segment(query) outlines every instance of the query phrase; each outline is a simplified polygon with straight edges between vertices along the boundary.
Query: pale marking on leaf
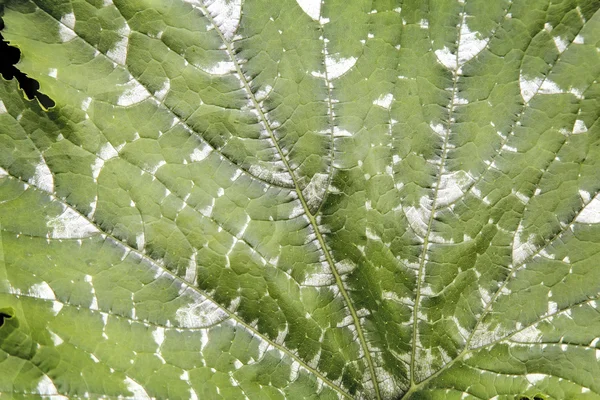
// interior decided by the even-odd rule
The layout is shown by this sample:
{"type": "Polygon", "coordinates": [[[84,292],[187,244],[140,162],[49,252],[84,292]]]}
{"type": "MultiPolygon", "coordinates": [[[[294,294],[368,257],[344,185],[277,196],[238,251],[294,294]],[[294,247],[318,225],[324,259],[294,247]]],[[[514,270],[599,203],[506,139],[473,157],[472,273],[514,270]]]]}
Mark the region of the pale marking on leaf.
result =
{"type": "Polygon", "coordinates": [[[36,165],[34,175],[28,182],[40,189],[50,193],[54,192],[54,179],[52,174],[49,168],[44,159],[40,159],[39,163],[36,165]]]}
{"type": "Polygon", "coordinates": [[[523,99],[526,104],[533,98],[539,89],[543,82],[543,79],[538,77],[532,79],[528,79],[522,74],[520,74],[519,81],[521,91],[521,95],[523,99]]]}
{"type": "Polygon", "coordinates": [[[578,134],[587,132],[588,130],[587,126],[585,124],[583,120],[577,119],[574,124],[573,131],[572,133],[574,134],[578,134]]]}
{"type": "Polygon", "coordinates": [[[36,394],[40,395],[55,396],[62,398],[66,398],[66,397],[59,395],[57,390],[53,382],[47,375],[43,374],[37,384],[36,389],[36,394]]]}
{"type": "Polygon", "coordinates": [[[347,58],[337,57],[327,55],[325,58],[325,65],[327,69],[327,76],[328,80],[334,80],[338,78],[346,73],[355,65],[357,61],[357,57],[351,57],[347,58]]]}
{"type": "Polygon", "coordinates": [[[328,181],[328,174],[320,173],[316,173],[308,184],[303,191],[303,194],[309,207],[314,208],[318,207],[322,201],[325,195],[327,189],[328,181]]]}
{"type": "MultiPolygon", "coordinates": [[[[91,309],[98,310],[99,308],[96,295],[95,289],[93,285],[93,277],[90,275],[85,275],[84,277],[84,281],[90,284],[90,293],[92,297],[92,301],[89,307],[91,309]]],[[[135,318],[135,317],[136,316],[132,317],[135,318]]]]}
{"type": "Polygon", "coordinates": [[[84,99],[81,104],[81,108],[83,111],[87,111],[91,103],[92,99],[91,97],[88,97],[84,99]]]}
{"type": "Polygon", "coordinates": [[[55,347],[56,347],[64,343],[63,339],[51,330],[48,330],[49,333],[52,341],[55,347]]]}
{"type": "Polygon", "coordinates": [[[162,345],[164,341],[165,337],[165,328],[163,327],[157,327],[156,329],[152,331],[152,335],[154,340],[157,345],[159,349],[162,345]]]}
{"type": "Polygon", "coordinates": [[[249,169],[250,174],[255,176],[262,180],[284,186],[289,185],[293,185],[293,181],[289,173],[285,172],[275,172],[256,164],[252,164],[249,169]]]}
{"type": "Polygon", "coordinates": [[[575,220],[575,222],[583,223],[592,224],[600,223],[600,199],[597,195],[592,201],[587,204],[579,214],[575,220]]]}
{"type": "Polygon", "coordinates": [[[584,44],[584,37],[580,34],[576,36],[573,42],[575,44],[584,44]]]}
{"type": "Polygon", "coordinates": [[[88,237],[99,232],[99,230],[85,218],[70,208],[66,207],[60,215],[48,219],[46,226],[51,229],[49,237],[56,239],[76,239],[88,237]]]}
{"type": "Polygon", "coordinates": [[[543,335],[542,331],[541,331],[534,326],[532,325],[514,334],[511,338],[512,341],[526,343],[536,343],[541,342],[543,335]]]}
{"type": "Polygon", "coordinates": [[[229,61],[219,61],[213,66],[208,68],[204,68],[197,66],[199,68],[208,73],[212,75],[223,75],[231,73],[235,71],[235,66],[233,62],[229,61]]]}
{"type": "Polygon", "coordinates": [[[526,379],[533,385],[534,385],[543,380],[547,378],[551,377],[551,375],[542,374],[538,373],[534,373],[532,374],[528,374],[526,375],[526,379]]]}
{"type": "Polygon", "coordinates": [[[124,381],[124,382],[128,389],[133,395],[133,398],[137,400],[147,399],[150,400],[151,398],[142,386],[129,377],[127,376],[124,381]]]}
{"type": "Polygon", "coordinates": [[[189,158],[191,162],[198,162],[203,160],[212,152],[212,148],[210,146],[204,145],[201,149],[195,148],[191,154],[190,154],[189,158]]]}
{"type": "Polygon", "coordinates": [[[141,102],[149,98],[151,95],[145,87],[140,84],[137,80],[131,79],[126,85],[125,89],[119,97],[116,103],[120,106],[130,106],[141,102]]]}
{"type": "Polygon", "coordinates": [[[193,284],[195,284],[197,268],[197,263],[196,259],[198,251],[195,248],[190,258],[185,274],[185,280],[193,284]]]}
{"type": "Polygon", "coordinates": [[[30,296],[40,299],[49,300],[54,300],[56,299],[54,291],[53,291],[46,281],[32,285],[28,291],[30,296]]]}
{"type": "Polygon", "coordinates": [[[106,161],[110,159],[118,157],[118,153],[116,149],[112,145],[111,143],[107,142],[99,149],[97,154],[98,156],[94,163],[91,167],[92,171],[92,177],[97,181],[98,176],[106,161]]]}
{"type": "Polygon", "coordinates": [[[75,38],[78,35],[74,32],[75,22],[75,16],[73,12],[65,14],[61,17],[59,27],[58,25],[59,32],[59,36],[62,42],[67,42],[75,38]]]}
{"type": "Polygon", "coordinates": [[[298,4],[306,14],[314,20],[318,21],[320,17],[321,9],[321,0],[295,0],[298,4]]]}
{"type": "Polygon", "coordinates": [[[544,94],[555,94],[564,93],[556,83],[551,80],[547,78],[545,79],[544,79],[540,87],[539,88],[539,93],[544,94]]]}
{"type": "Polygon", "coordinates": [[[386,109],[390,109],[392,102],[394,98],[392,94],[388,92],[388,94],[381,95],[378,99],[374,100],[373,103],[375,105],[386,109]]]}
{"type": "Polygon", "coordinates": [[[428,223],[427,222],[429,219],[431,211],[431,200],[426,196],[421,196],[418,207],[410,206],[404,208],[407,219],[409,224],[414,231],[422,238],[427,234],[428,223]]]}
{"type": "Polygon", "coordinates": [[[136,235],[136,246],[139,251],[141,251],[144,249],[145,245],[145,236],[144,232],[138,232],[136,235]]]}
{"type": "Polygon", "coordinates": [[[4,114],[7,113],[7,110],[5,105],[3,101],[1,99],[0,101],[0,114],[4,114]]]}
{"type": "Polygon", "coordinates": [[[202,299],[199,303],[191,303],[181,307],[176,312],[176,319],[181,327],[188,328],[204,328],[222,322],[228,318],[228,314],[223,311],[220,307],[211,302],[206,299],[202,299]]]}
{"type": "Polygon", "coordinates": [[[170,81],[171,80],[167,79],[163,82],[163,86],[159,90],[155,92],[154,97],[161,101],[164,100],[170,89],[170,81]]]}
{"type": "Polygon", "coordinates": [[[554,35],[553,40],[557,49],[559,53],[563,53],[566,49],[568,47],[569,43],[568,41],[559,36],[555,36],[554,35]]]}
{"type": "Polygon", "coordinates": [[[537,249],[533,242],[534,236],[533,234],[529,235],[529,236],[525,242],[522,241],[523,225],[519,224],[517,231],[515,235],[512,254],[513,264],[514,266],[519,265],[530,256],[534,254],[537,249]]]}
{"type": "Polygon", "coordinates": [[[129,35],[131,31],[127,23],[116,32],[121,36],[111,49],[107,51],[106,55],[115,62],[120,65],[126,65],[127,54],[127,50],[129,42],[129,35]]]}
{"type": "Polygon", "coordinates": [[[454,171],[454,172],[442,174],[438,191],[438,196],[437,205],[441,207],[449,204],[460,198],[467,191],[474,179],[465,171],[454,171]]]}
{"type": "Polygon", "coordinates": [[[55,316],[61,311],[64,305],[62,303],[58,301],[54,301],[52,306],[53,312],[55,316]]]}
{"type": "Polygon", "coordinates": [[[242,5],[242,0],[215,0],[205,5],[214,21],[223,35],[227,40],[231,40],[238,28],[240,22],[242,5]]]}
{"type": "MultiPolygon", "coordinates": [[[[260,102],[265,100],[271,92],[273,89],[274,88],[270,85],[267,85],[263,88],[265,89],[258,90],[255,94],[255,96],[256,100],[260,102]]],[[[235,71],[235,66],[234,69],[235,71]]]]}

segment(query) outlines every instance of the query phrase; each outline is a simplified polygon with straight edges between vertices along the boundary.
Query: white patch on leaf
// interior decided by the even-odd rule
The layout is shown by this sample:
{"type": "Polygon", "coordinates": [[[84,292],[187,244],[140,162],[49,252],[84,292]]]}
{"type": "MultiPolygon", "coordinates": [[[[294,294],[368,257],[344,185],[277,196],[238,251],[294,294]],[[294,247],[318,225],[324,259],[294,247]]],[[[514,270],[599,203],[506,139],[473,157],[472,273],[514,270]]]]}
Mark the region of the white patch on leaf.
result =
{"type": "Polygon", "coordinates": [[[577,119],[574,124],[573,130],[573,134],[577,134],[584,133],[588,131],[588,129],[583,120],[577,119]]]}
{"type": "Polygon", "coordinates": [[[92,100],[91,97],[88,97],[84,99],[81,104],[81,108],[83,111],[87,111],[92,100]]]}
{"type": "Polygon", "coordinates": [[[527,79],[521,72],[519,80],[521,95],[525,103],[528,103],[537,93],[539,89],[543,82],[543,79],[538,77],[531,79],[527,79]]]}
{"type": "Polygon", "coordinates": [[[154,94],[155,98],[156,98],[161,101],[165,98],[170,89],[170,80],[166,79],[164,82],[162,87],[154,94]]]}
{"type": "Polygon", "coordinates": [[[436,133],[441,136],[444,136],[446,133],[446,131],[443,125],[438,123],[439,124],[435,124],[431,123],[430,126],[431,129],[436,133]]]}
{"type": "Polygon", "coordinates": [[[78,239],[88,237],[100,231],[85,218],[70,208],[66,208],[59,216],[48,219],[47,226],[51,231],[49,237],[57,239],[78,239]]]}
{"type": "Polygon", "coordinates": [[[468,62],[478,55],[487,45],[489,40],[480,38],[481,34],[475,31],[471,31],[468,26],[467,21],[468,15],[464,14],[462,18],[462,22],[460,28],[459,42],[457,44],[457,53],[453,53],[448,47],[444,46],[444,48],[436,50],[435,53],[439,62],[448,69],[459,72],[461,66],[468,62]]]}
{"type": "Polygon", "coordinates": [[[442,174],[437,194],[437,202],[438,206],[444,206],[453,202],[463,196],[471,182],[473,181],[467,172],[463,171],[454,171],[456,172],[442,174]]]}
{"type": "Polygon", "coordinates": [[[448,69],[456,69],[456,55],[452,53],[448,47],[444,46],[444,48],[436,50],[435,54],[439,62],[448,69]]]}
{"type": "Polygon", "coordinates": [[[48,376],[44,374],[40,379],[36,387],[36,394],[41,395],[46,395],[48,396],[57,395],[58,392],[53,382],[48,376]]]}
{"type": "Polygon", "coordinates": [[[238,28],[241,16],[242,0],[215,0],[208,4],[207,8],[212,17],[213,20],[223,35],[227,40],[231,40],[238,28]]]}
{"type": "Polygon", "coordinates": [[[325,59],[325,63],[327,70],[327,76],[329,80],[333,80],[338,78],[343,75],[347,72],[356,64],[357,58],[355,57],[343,58],[330,56],[328,55],[325,59]]]}
{"type": "Polygon", "coordinates": [[[351,137],[353,136],[352,133],[344,129],[342,129],[337,126],[336,125],[333,129],[333,136],[336,137],[351,137]]]}
{"type": "Polygon", "coordinates": [[[224,75],[232,72],[236,70],[235,65],[233,62],[229,61],[220,61],[211,67],[207,68],[202,68],[204,71],[212,75],[224,75]]]}
{"type": "Polygon", "coordinates": [[[176,319],[180,326],[186,328],[202,328],[214,325],[224,320],[229,316],[222,309],[207,300],[197,303],[191,303],[181,307],[176,312],[176,319]]]}
{"type": "Polygon", "coordinates": [[[111,143],[107,142],[100,149],[97,154],[99,156],[91,166],[92,172],[92,177],[97,180],[101,170],[107,160],[117,157],[118,153],[111,143]]]}
{"type": "Polygon", "coordinates": [[[5,105],[3,101],[1,99],[0,101],[0,114],[4,114],[7,113],[7,110],[5,105]]]}
{"type": "Polygon", "coordinates": [[[511,338],[514,342],[532,343],[536,343],[540,342],[544,334],[534,326],[530,326],[514,334],[511,338]]]}
{"type": "Polygon", "coordinates": [[[554,38],[553,36],[553,40],[557,49],[559,53],[563,53],[566,49],[568,46],[568,41],[564,39],[559,36],[555,36],[554,38]]]}
{"type": "Polygon", "coordinates": [[[49,330],[48,331],[49,333],[54,346],[56,347],[64,343],[63,339],[55,333],[49,330]]]}
{"type": "Polygon", "coordinates": [[[106,54],[110,59],[114,60],[117,64],[122,65],[126,64],[127,55],[127,51],[129,43],[129,38],[130,30],[129,26],[125,22],[125,25],[119,29],[117,33],[121,36],[120,38],[106,54]]]}
{"type": "Polygon", "coordinates": [[[272,182],[276,184],[289,185],[293,184],[291,177],[288,172],[275,172],[256,164],[252,164],[249,169],[250,174],[268,182],[272,182]]]}
{"type": "Polygon", "coordinates": [[[488,39],[480,39],[480,33],[471,31],[466,23],[467,15],[463,15],[463,19],[460,30],[460,40],[458,44],[458,66],[462,65],[474,58],[478,54],[488,45],[488,39]]]}
{"type": "Polygon", "coordinates": [[[316,173],[312,178],[310,182],[303,191],[303,194],[309,207],[318,207],[323,199],[327,189],[328,179],[329,175],[321,173],[316,173]]]}
{"type": "Polygon", "coordinates": [[[129,377],[125,377],[127,378],[123,381],[133,396],[134,399],[139,400],[146,399],[150,400],[151,398],[142,386],[129,377]]]}
{"type": "Polygon", "coordinates": [[[197,251],[195,248],[194,251],[191,256],[185,273],[185,280],[195,285],[195,281],[197,272],[197,263],[196,259],[197,255],[197,251]]]}
{"type": "Polygon", "coordinates": [[[60,38],[63,43],[69,41],[73,39],[77,36],[74,30],[76,20],[73,12],[71,12],[62,16],[60,21],[58,34],[60,38]]]}
{"type": "Polygon", "coordinates": [[[52,174],[48,166],[43,159],[36,165],[34,175],[30,180],[30,183],[42,190],[52,193],[54,189],[54,179],[52,174]]]}
{"type": "Polygon", "coordinates": [[[120,106],[130,106],[141,102],[147,99],[151,96],[147,89],[138,82],[133,79],[126,84],[126,88],[118,98],[117,103],[120,106]]]}
{"type": "Polygon", "coordinates": [[[157,327],[153,332],[152,330],[152,335],[155,342],[159,348],[161,347],[164,341],[165,337],[165,329],[162,327],[157,327]]]}
{"type": "Polygon", "coordinates": [[[431,211],[431,200],[427,196],[423,196],[420,200],[418,207],[410,206],[405,208],[405,214],[407,218],[408,222],[411,227],[420,237],[424,237],[427,235],[428,227],[428,222],[430,217],[431,211]]]}
{"type": "Polygon", "coordinates": [[[106,160],[117,157],[119,155],[118,154],[117,150],[113,147],[111,143],[107,142],[100,149],[97,154],[101,159],[106,160]]]}
{"type": "Polygon", "coordinates": [[[372,102],[375,105],[386,109],[390,109],[393,99],[393,95],[391,94],[384,94],[386,95],[381,95],[379,98],[372,102]]]}
{"type": "Polygon", "coordinates": [[[530,235],[524,243],[522,240],[522,233],[523,229],[522,225],[519,225],[514,239],[512,255],[513,261],[513,265],[515,266],[519,265],[529,257],[534,254],[537,249],[533,242],[534,234],[530,235]]]}
{"type": "Polygon", "coordinates": [[[600,223],[600,200],[597,195],[592,201],[587,204],[579,214],[575,220],[576,222],[583,223],[591,224],[600,223]]]}
{"type": "Polygon", "coordinates": [[[41,282],[30,287],[29,291],[29,295],[36,298],[40,299],[49,300],[54,300],[56,299],[54,291],[50,287],[47,282],[41,282]]]}
{"type": "Polygon", "coordinates": [[[321,8],[321,0],[295,0],[298,4],[306,14],[314,20],[319,20],[320,16],[321,8]]]}
{"type": "Polygon", "coordinates": [[[549,375],[536,373],[532,373],[534,374],[528,374],[526,375],[526,379],[532,384],[534,385],[543,380],[550,376],[549,375]]]}
{"type": "Polygon", "coordinates": [[[543,82],[539,88],[539,93],[544,94],[557,94],[564,93],[555,82],[547,78],[543,81],[543,82]]]}
{"type": "Polygon", "coordinates": [[[139,251],[141,251],[144,249],[145,245],[145,235],[143,232],[139,232],[136,236],[136,246],[139,251]]]}

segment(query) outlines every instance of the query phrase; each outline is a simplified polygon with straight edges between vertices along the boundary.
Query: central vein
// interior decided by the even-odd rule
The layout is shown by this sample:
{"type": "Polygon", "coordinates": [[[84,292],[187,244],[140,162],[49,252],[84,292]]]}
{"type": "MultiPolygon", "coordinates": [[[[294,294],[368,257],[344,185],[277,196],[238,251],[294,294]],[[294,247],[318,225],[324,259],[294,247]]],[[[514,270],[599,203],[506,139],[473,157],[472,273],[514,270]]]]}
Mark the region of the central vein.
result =
{"type": "MultiPolygon", "coordinates": [[[[433,190],[431,209],[427,225],[427,230],[424,239],[422,252],[420,258],[419,268],[417,278],[417,284],[415,301],[413,310],[412,343],[412,347],[410,367],[410,384],[412,388],[418,383],[415,378],[415,373],[418,332],[418,310],[420,305],[422,286],[425,279],[425,267],[432,228],[436,211],[438,195],[440,189],[445,162],[447,158],[449,138],[451,131],[451,122],[453,117],[459,72],[459,46],[461,38],[461,30],[465,18],[461,18],[461,22],[458,26],[458,32],[456,54],[456,67],[453,72],[453,83],[450,101],[448,107],[448,115],[445,128],[442,152],[439,164],[437,181],[433,190]]],[[[464,4],[461,14],[462,15],[464,11],[464,4]]]]}
{"type": "Polygon", "coordinates": [[[230,42],[225,37],[216,24],[205,7],[202,7],[204,14],[215,27],[216,31],[225,45],[227,53],[232,61],[244,87],[248,95],[275,147],[293,182],[295,190],[301,203],[305,213],[315,233],[321,248],[329,265],[338,287],[350,312],[369,370],[375,391],[376,398],[380,400],[381,397],[375,373],[375,368],[359,318],[339,273],[336,268],[335,263],[320,231],[315,216],[310,210],[308,205],[291,167],[288,162],[259,103],[256,99],[242,70],[236,58],[230,42]]]}

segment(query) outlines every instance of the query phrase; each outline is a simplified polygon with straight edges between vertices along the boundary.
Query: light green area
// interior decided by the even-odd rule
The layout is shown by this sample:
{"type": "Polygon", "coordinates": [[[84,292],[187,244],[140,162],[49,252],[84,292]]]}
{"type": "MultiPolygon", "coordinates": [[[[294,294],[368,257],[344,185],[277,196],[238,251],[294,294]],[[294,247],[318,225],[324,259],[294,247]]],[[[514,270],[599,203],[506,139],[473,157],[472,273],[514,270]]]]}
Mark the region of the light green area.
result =
{"type": "Polygon", "coordinates": [[[244,0],[3,0],[4,38],[23,52],[18,68],[36,80],[57,106],[48,111],[25,99],[15,82],[0,81],[0,338],[0,399],[42,398],[271,399],[523,399],[527,398],[600,399],[600,34],[600,0],[427,0],[244,0]]]}

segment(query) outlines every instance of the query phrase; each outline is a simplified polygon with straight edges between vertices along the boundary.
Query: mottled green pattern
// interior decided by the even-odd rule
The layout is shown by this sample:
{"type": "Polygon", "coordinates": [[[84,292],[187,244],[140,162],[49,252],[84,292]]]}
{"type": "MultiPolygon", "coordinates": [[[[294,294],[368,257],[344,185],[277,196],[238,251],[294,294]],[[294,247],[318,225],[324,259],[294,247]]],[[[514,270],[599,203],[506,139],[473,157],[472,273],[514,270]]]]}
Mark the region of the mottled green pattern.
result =
{"type": "Polygon", "coordinates": [[[2,0],[5,38],[23,51],[18,67],[37,81],[57,106],[48,111],[25,99],[15,82],[0,81],[0,315],[0,398],[312,399],[512,399],[537,395],[560,399],[600,399],[600,66],[600,0],[2,0]]]}

